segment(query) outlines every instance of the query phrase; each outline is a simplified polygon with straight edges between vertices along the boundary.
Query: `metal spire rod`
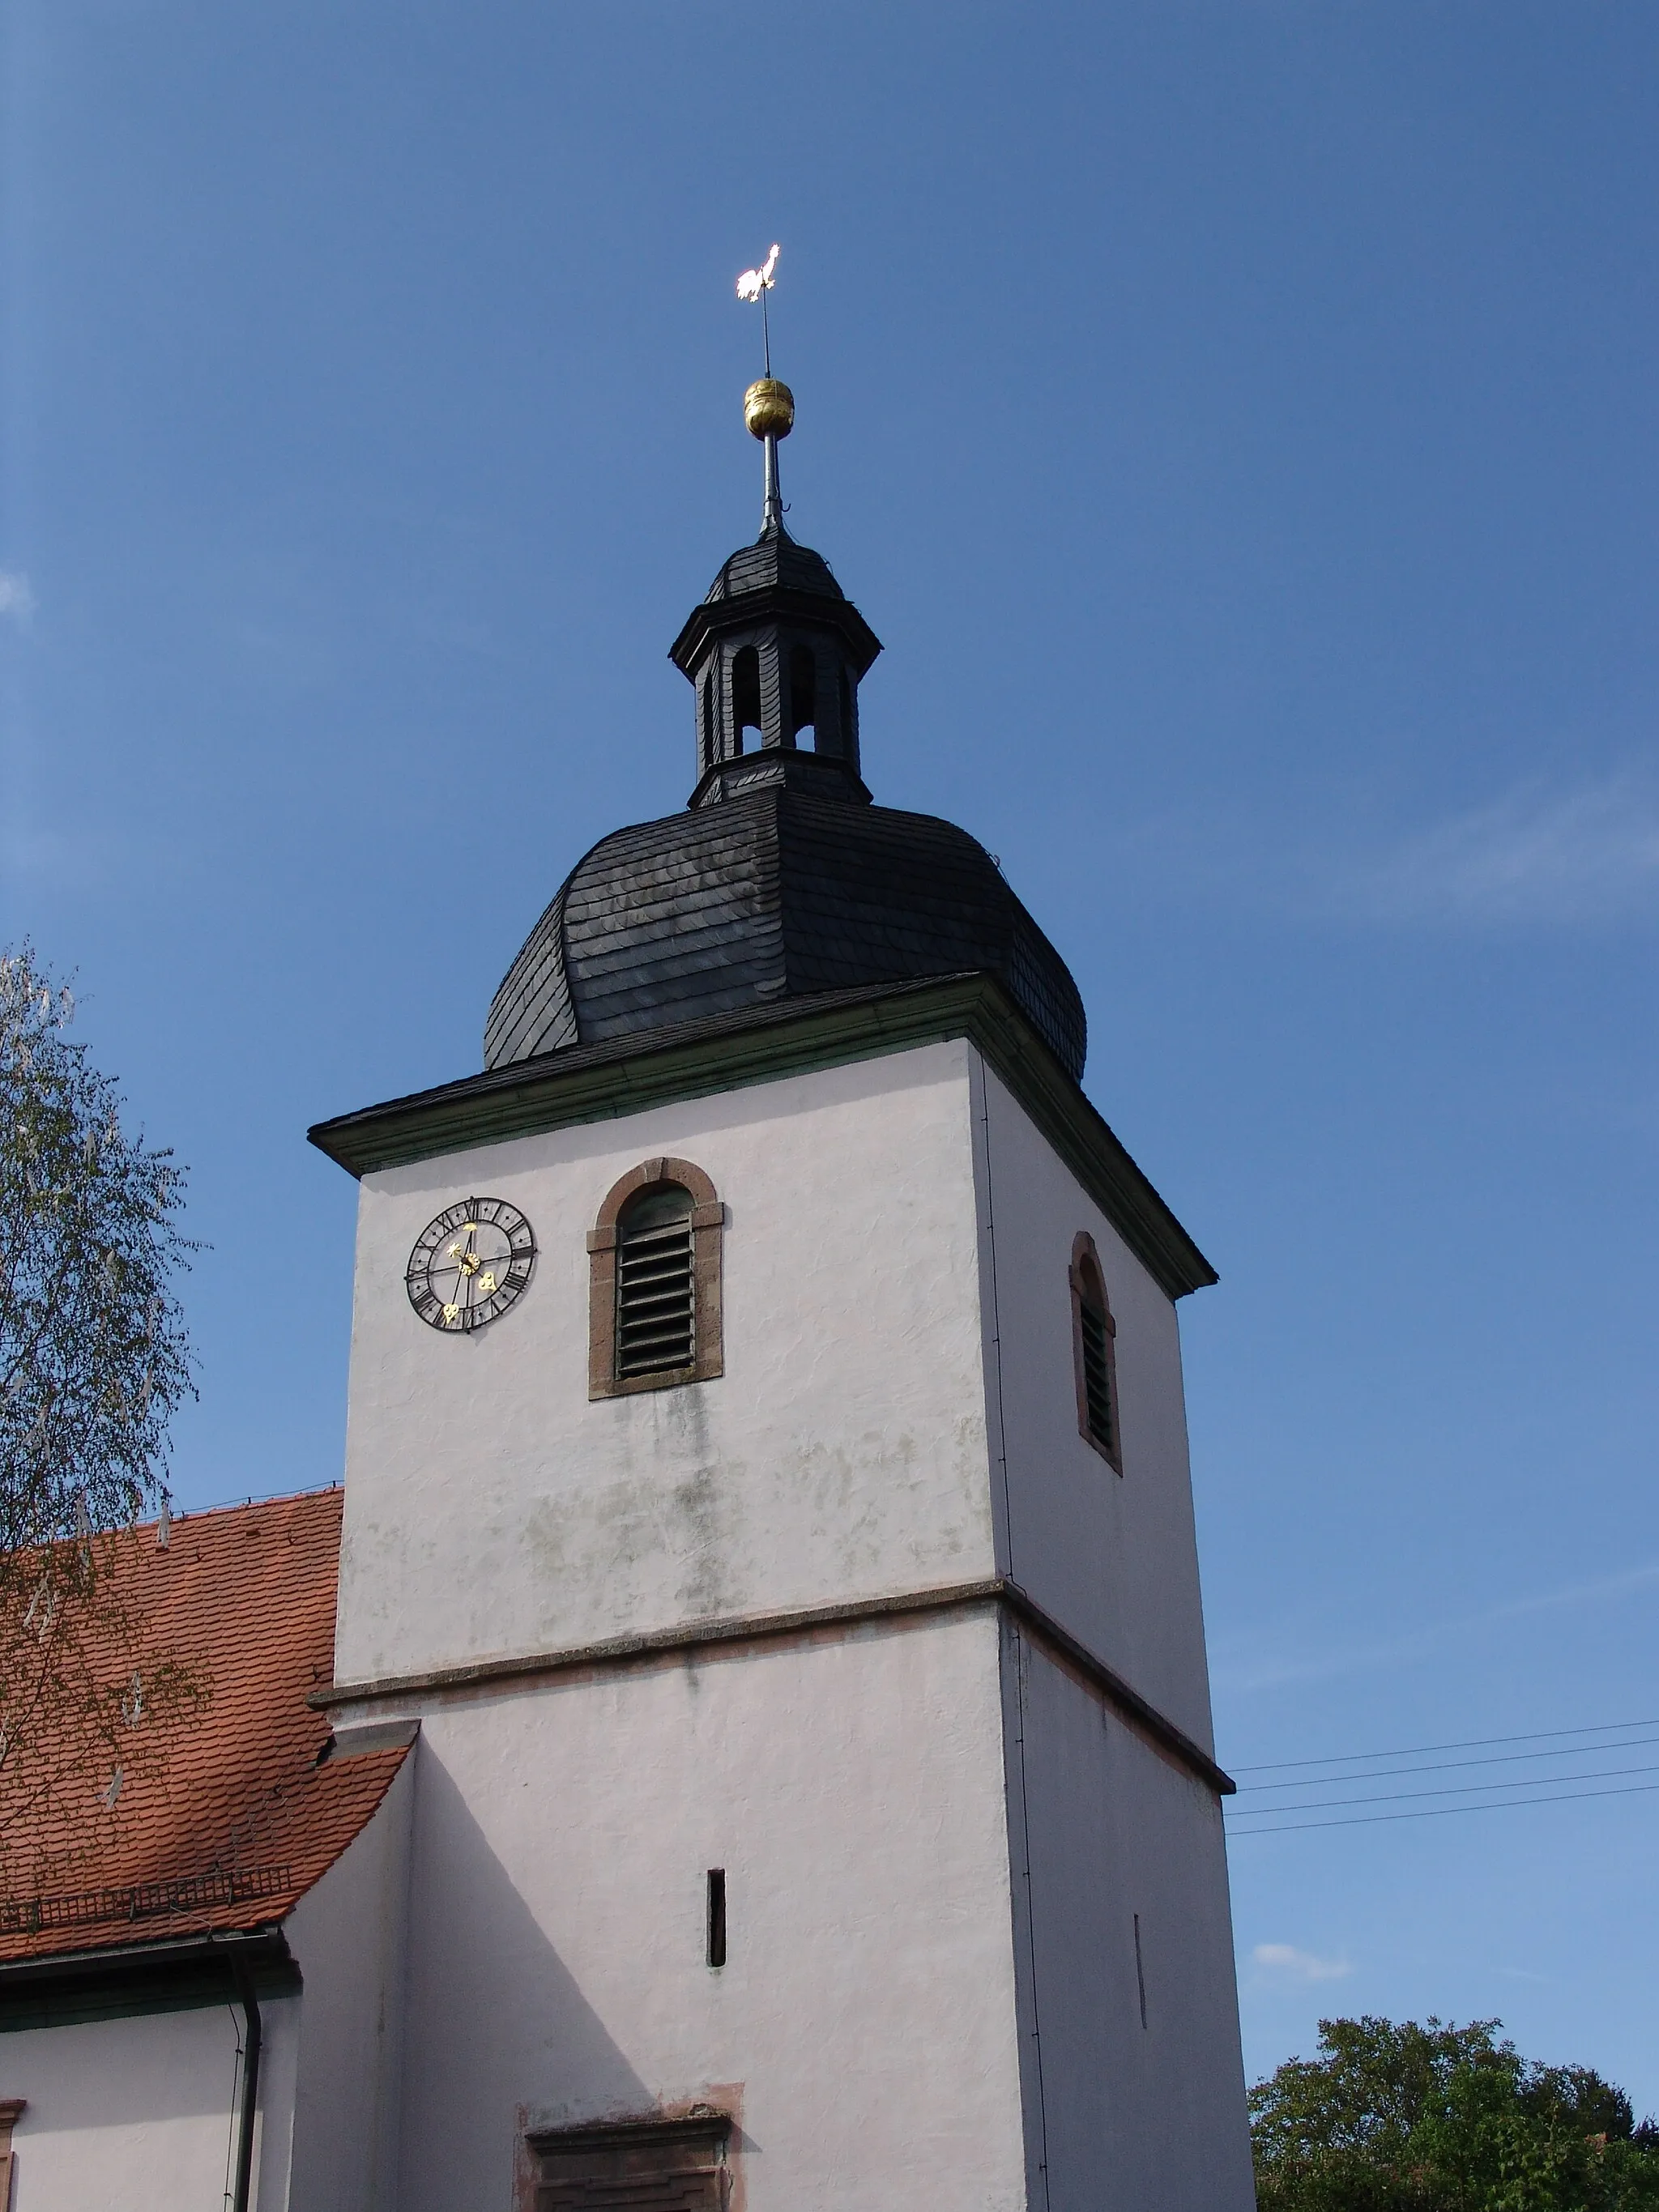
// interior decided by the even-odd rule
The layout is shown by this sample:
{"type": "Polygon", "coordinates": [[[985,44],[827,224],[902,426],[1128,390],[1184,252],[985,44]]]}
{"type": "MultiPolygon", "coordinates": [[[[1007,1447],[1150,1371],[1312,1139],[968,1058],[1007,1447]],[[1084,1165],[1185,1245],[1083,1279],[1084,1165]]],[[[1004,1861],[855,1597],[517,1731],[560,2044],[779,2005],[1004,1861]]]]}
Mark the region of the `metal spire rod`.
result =
{"type": "Polygon", "coordinates": [[[769,320],[767,295],[774,283],[780,248],[775,242],[763,264],[745,271],[736,280],[738,299],[759,302],[763,311],[763,376],[745,393],[744,411],[747,428],[764,446],[764,479],[763,533],[783,527],[777,447],[780,438],[788,434],[793,422],[793,401],[787,387],[773,378],[769,354],[769,320]]]}

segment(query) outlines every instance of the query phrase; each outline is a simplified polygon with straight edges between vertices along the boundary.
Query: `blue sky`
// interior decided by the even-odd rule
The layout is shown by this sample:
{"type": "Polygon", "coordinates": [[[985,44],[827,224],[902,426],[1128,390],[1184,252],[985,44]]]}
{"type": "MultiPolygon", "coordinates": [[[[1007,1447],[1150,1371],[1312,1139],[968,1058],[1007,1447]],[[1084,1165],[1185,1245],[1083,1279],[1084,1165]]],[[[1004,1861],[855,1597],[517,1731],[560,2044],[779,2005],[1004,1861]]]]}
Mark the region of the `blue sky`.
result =
{"type": "MultiPolygon", "coordinates": [[[[887,647],[863,694],[867,774],[879,799],[946,814],[982,836],[1075,969],[1091,1010],[1090,1092],[1213,1257],[1224,1280],[1182,1310],[1220,1751],[1231,1766],[1644,1719],[1659,1713],[1654,1359],[1659,799],[1656,586],[1659,16],[1646,4],[1271,4],[825,8],[343,0],[0,0],[0,932],[78,971],[85,1034],[147,1127],[191,1165],[202,1398],[176,1433],[185,1503],[326,1482],[341,1465],[353,1186],[302,1142],[313,1119],[474,1069],[491,989],[568,865],[606,829],[679,805],[692,778],[690,697],[665,649],[720,561],[757,525],[758,466],[738,409],[758,339],[732,278],[781,240],[775,355],[800,405],[784,465],[793,529],[829,556],[887,647]]],[[[1232,1848],[1249,2071],[1308,2046],[1322,2010],[1502,2016],[1529,2052],[1595,2063],[1659,2107],[1654,1794],[1246,1838],[1232,1848]]]]}

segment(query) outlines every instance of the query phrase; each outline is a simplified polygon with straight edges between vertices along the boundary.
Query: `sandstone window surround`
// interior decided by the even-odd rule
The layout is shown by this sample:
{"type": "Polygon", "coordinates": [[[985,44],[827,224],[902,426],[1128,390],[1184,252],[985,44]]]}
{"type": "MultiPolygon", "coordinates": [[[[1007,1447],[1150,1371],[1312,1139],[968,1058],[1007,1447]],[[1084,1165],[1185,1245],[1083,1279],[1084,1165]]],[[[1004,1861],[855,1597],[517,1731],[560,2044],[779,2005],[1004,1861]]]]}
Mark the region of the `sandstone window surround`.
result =
{"type": "Polygon", "coordinates": [[[1079,1232],[1073,1243],[1070,1269],[1074,1374],[1079,1434],[1121,1477],[1123,1472],[1115,1349],[1115,1329],[1097,1247],[1088,1232],[1079,1232]]]}
{"type": "Polygon", "coordinates": [[[13,2130],[27,2106],[27,2099],[0,2099],[0,2212],[6,2212],[10,2203],[15,2161],[11,2146],[13,2130]]]}
{"type": "Polygon", "coordinates": [[[586,1240],[590,1258],[588,1397],[597,1400],[713,1379],[723,1374],[721,1252],[725,1209],[708,1176],[692,1162],[665,1156],[645,1160],[618,1180],[606,1195],[586,1240]],[[641,1316],[650,1314],[652,1288],[656,1289],[655,1310],[663,1320],[662,1351],[654,1356],[642,1336],[641,1316]],[[653,1243],[662,1261],[661,1279],[655,1286],[641,1284],[640,1265],[653,1243]],[[630,1224],[642,1226],[630,1240],[630,1224]]]}
{"type": "Polygon", "coordinates": [[[722,2212],[727,2197],[727,2148],[732,2124],[726,2115],[708,2112],[681,2118],[662,2118],[532,2134],[526,2140],[535,2165],[534,2212],[722,2212]]]}

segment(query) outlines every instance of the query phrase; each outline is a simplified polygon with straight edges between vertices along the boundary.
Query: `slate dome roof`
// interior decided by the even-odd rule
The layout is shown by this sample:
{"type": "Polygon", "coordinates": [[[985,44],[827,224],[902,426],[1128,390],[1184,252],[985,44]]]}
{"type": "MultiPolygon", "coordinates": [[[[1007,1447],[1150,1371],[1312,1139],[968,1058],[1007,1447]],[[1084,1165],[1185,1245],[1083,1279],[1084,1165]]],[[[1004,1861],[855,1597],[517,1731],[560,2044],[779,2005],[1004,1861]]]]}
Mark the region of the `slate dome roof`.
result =
{"type": "Polygon", "coordinates": [[[975,839],[942,819],[775,787],[611,834],[580,861],[537,925],[492,1001],[485,1031],[486,1066],[821,992],[988,970],[997,974],[1073,1078],[1081,1078],[1085,1050],[1085,1008],[1067,969],[975,839]]]}
{"type": "Polygon", "coordinates": [[[702,604],[708,605],[735,599],[744,593],[774,587],[815,593],[842,602],[846,599],[827,562],[816,551],[796,542],[781,529],[766,531],[757,543],[739,549],[721,567],[702,604]]]}

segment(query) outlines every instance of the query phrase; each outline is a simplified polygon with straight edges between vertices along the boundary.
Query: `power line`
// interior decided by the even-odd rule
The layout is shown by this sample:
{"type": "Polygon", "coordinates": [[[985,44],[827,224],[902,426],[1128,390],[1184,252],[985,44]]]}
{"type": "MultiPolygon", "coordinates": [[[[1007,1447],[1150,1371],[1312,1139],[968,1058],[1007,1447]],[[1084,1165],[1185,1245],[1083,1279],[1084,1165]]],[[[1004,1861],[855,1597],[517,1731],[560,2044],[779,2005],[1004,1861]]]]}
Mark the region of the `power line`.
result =
{"type": "MultiPolygon", "coordinates": [[[[1610,1749],[1637,1748],[1659,1742],[1659,1736],[1639,1736],[1617,1745],[1594,1744],[1526,1753],[1509,1753],[1483,1759],[1440,1762],[1421,1766],[1380,1769],[1375,1776],[1329,1774],[1325,1777],[1263,1784],[1247,1785],[1237,1794],[1242,1795],[1320,1787],[1324,1782],[1385,1778],[1430,1771],[1460,1770],[1497,1764],[1592,1755],[1610,1749]]],[[[1260,1768],[1245,1768],[1239,1771],[1270,1771],[1260,1768]]],[[[1406,1754],[1373,1754],[1376,1758],[1406,1754]]]]}
{"type": "Polygon", "coordinates": [[[1592,1798],[1649,1794],[1659,1790],[1659,1784],[1641,1784],[1629,1789],[1577,1791],[1555,1796],[1510,1800],[1503,1802],[1428,1808],[1404,1813],[1355,1815],[1343,1820],[1313,1822],[1285,1822],[1279,1826],[1231,1830],[1241,1838],[1353,1825],[1364,1825],[1508,1809],[1522,1805],[1564,1803],[1592,1798]]]}
{"type": "MultiPolygon", "coordinates": [[[[1528,1787],[1532,1781],[1571,1783],[1659,1772],[1659,1765],[1647,1765],[1634,1768],[1595,1771],[1583,1775],[1557,1778],[1526,1778],[1510,1782],[1480,1785],[1449,1785],[1437,1789],[1336,1799],[1316,1800],[1304,1805],[1251,1808],[1230,1815],[1231,1823],[1241,1819],[1269,1819],[1285,1813],[1320,1810],[1358,1804],[1392,1803],[1425,1797],[1485,1795],[1528,1787]]],[[[1533,1800],[1513,1800],[1516,1802],[1539,1802],[1533,1800]]]]}
{"type": "MultiPolygon", "coordinates": [[[[1659,1737],[1632,1733],[1659,1729],[1659,1720],[1649,1719],[1545,1730],[1240,1767],[1237,1772],[1286,1775],[1290,1779],[1245,1785],[1243,1794],[1275,1794],[1394,1779],[1431,1771],[1468,1771],[1493,1765],[1569,1759],[1651,1746],[1659,1737]],[[1453,1751],[1489,1752],[1516,1743],[1550,1746],[1538,1751],[1504,1751],[1490,1757],[1442,1760],[1419,1766],[1377,1765],[1381,1762],[1453,1751]],[[1626,1742],[1604,1740],[1623,1735],[1626,1742]]],[[[1645,1794],[1659,1789],[1659,1782],[1613,1790],[1583,1790],[1582,1784],[1659,1772],[1659,1765],[1584,1771],[1550,1777],[1531,1776],[1489,1784],[1451,1784],[1427,1789],[1227,1808],[1227,1830],[1237,1837],[1425,1818],[1606,1796],[1645,1794]],[[1365,1805],[1406,1805],[1414,1799],[1455,1796],[1486,1802],[1421,1807],[1395,1813],[1346,1814],[1338,1819],[1310,1820],[1294,1816],[1365,1805]],[[1536,1784],[1547,1793],[1518,1797],[1510,1793],[1536,1784]]]]}
{"type": "Polygon", "coordinates": [[[1487,1739],[1467,1740],[1351,1754],[1334,1754],[1324,1758],[1275,1762],[1236,1768],[1236,1772],[1283,1772],[1293,1768],[1352,1764],[1370,1760],[1421,1755],[1455,1749],[1482,1749],[1506,1744],[1540,1741],[1568,1736],[1617,1733],[1637,1729],[1659,1728],[1659,1717],[1623,1723],[1593,1724],[1579,1728],[1524,1733],[1487,1739]]]}

